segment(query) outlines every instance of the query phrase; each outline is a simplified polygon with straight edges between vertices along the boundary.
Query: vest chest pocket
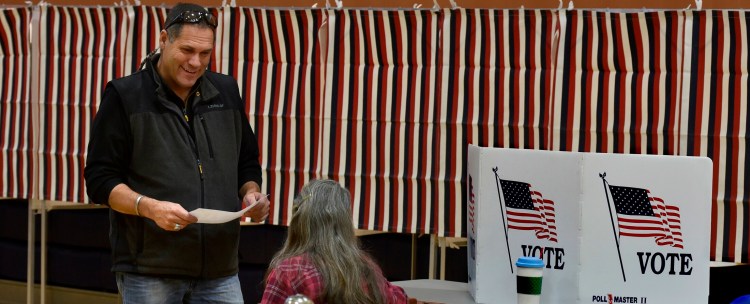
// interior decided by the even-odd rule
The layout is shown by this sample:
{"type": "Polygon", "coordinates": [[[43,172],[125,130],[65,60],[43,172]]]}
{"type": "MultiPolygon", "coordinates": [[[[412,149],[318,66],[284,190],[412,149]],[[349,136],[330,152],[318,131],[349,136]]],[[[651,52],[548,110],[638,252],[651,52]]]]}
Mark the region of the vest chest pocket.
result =
{"type": "Polygon", "coordinates": [[[205,117],[202,115],[198,115],[201,123],[207,143],[208,146],[209,156],[212,160],[214,157],[214,152],[213,145],[210,134],[208,124],[206,121],[205,117]]]}

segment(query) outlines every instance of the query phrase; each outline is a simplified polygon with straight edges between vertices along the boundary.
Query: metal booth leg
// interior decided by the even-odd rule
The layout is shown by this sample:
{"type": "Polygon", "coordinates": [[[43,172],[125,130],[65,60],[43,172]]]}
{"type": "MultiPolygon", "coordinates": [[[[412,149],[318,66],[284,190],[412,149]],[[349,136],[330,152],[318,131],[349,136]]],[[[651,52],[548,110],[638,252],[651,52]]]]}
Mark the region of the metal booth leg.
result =
{"type": "Polygon", "coordinates": [[[34,275],[35,253],[34,251],[35,247],[35,212],[36,212],[33,201],[29,201],[28,213],[27,222],[28,220],[27,226],[28,233],[27,240],[27,273],[27,304],[34,304],[34,275]]]}
{"type": "Polygon", "coordinates": [[[40,256],[40,303],[45,304],[46,300],[47,255],[47,213],[48,213],[46,200],[37,200],[31,199],[29,202],[28,219],[27,270],[27,304],[35,304],[35,255],[35,228],[36,214],[41,214],[41,233],[40,241],[41,245],[40,256]]]}

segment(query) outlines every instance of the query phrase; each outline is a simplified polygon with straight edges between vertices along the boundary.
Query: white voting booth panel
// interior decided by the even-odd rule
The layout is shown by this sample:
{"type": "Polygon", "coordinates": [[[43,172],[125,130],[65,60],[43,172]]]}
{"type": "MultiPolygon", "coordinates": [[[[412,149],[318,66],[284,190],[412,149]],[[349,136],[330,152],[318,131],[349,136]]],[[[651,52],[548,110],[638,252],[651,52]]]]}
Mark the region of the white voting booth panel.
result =
{"type": "Polygon", "coordinates": [[[707,303],[709,286],[709,256],[712,164],[709,158],[699,157],[605,154],[486,148],[469,145],[467,212],[469,290],[477,303],[516,303],[516,260],[523,255],[541,257],[545,263],[541,303],[707,303]]]}

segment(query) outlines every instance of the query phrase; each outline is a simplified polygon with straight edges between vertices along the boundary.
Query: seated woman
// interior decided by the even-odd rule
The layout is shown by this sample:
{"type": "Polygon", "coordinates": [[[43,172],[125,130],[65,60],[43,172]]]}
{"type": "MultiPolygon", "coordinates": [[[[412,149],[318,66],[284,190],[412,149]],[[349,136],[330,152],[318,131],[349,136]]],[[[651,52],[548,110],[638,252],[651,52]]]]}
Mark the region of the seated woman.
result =
{"type": "Polygon", "coordinates": [[[379,266],[361,249],[353,226],[349,191],[332,180],[313,180],[305,185],[294,201],[293,212],[285,244],[272,260],[266,278],[266,285],[261,303],[284,303],[286,298],[298,294],[303,294],[316,304],[331,303],[371,303],[375,304],[388,303],[407,303],[408,299],[402,288],[391,284],[383,275],[379,266]]]}

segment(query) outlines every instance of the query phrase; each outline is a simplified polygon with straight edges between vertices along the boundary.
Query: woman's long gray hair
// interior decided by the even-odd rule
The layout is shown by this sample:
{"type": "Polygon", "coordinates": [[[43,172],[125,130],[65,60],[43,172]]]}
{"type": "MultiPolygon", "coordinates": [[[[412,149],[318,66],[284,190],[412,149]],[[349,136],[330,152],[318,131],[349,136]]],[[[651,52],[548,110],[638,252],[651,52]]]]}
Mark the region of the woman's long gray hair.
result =
{"type": "Polygon", "coordinates": [[[348,190],[335,181],[329,180],[312,180],[304,186],[294,201],[293,213],[285,243],[283,247],[272,260],[269,269],[273,269],[279,263],[285,259],[305,254],[318,269],[324,281],[324,292],[321,299],[328,303],[384,303],[386,298],[379,286],[379,275],[370,257],[361,248],[355,233],[352,221],[350,194],[348,190]]]}

